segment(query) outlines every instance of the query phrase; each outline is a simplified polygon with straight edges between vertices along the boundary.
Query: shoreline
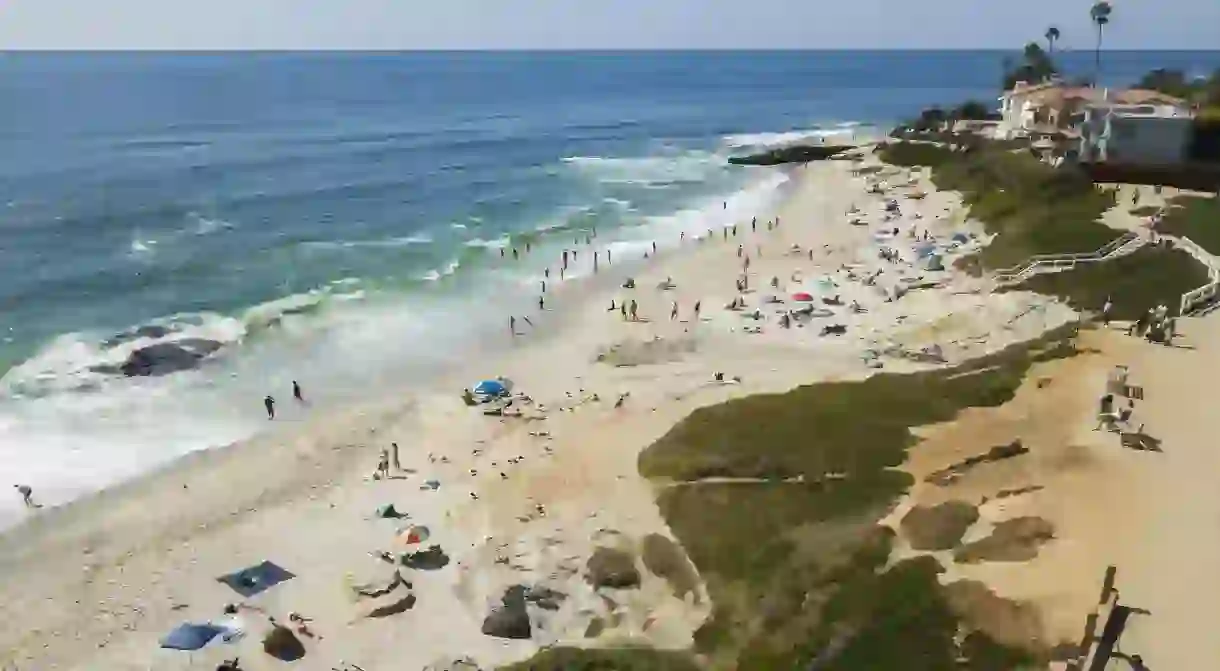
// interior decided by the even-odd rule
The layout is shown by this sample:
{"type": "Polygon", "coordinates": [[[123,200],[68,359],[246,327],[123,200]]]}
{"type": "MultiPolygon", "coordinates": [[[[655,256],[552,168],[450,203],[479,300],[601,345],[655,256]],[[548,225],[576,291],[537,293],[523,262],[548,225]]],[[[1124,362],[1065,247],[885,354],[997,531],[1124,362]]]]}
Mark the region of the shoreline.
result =
{"type": "MultiPolygon", "coordinates": [[[[272,518],[330,516],[335,509],[369,511],[376,500],[413,498],[405,508],[429,527],[455,559],[459,576],[420,575],[416,589],[425,612],[459,592],[467,595],[449,616],[468,623],[479,602],[493,598],[514,575],[489,578],[480,574],[499,573],[494,543],[459,551],[460,539],[528,536],[517,518],[531,498],[545,504],[561,528],[541,533],[579,556],[591,547],[596,530],[670,535],[652,500],[651,488],[636,470],[634,456],[694,408],[741,396],[774,392],[829,379],[850,379],[875,373],[860,358],[859,344],[826,341],[794,330],[748,336],[740,331],[738,315],[722,311],[737,261],[722,239],[660,255],[635,272],[642,313],[658,318],[649,324],[623,322],[606,313],[602,300],[621,293],[608,274],[577,295],[564,291],[573,307],[556,315],[555,330],[503,354],[504,361],[481,375],[505,374],[548,409],[564,403],[574,386],[597,391],[604,401],[625,388],[629,417],[583,403],[546,421],[553,440],[537,441],[502,423],[491,423],[456,404],[456,391],[422,392],[415,398],[351,410],[231,446],[187,455],[162,470],[43,515],[44,520],[0,535],[0,565],[15,572],[32,570],[33,554],[53,550],[63,558],[86,547],[101,571],[137,558],[160,568],[143,547],[182,543],[205,546],[188,551],[221,572],[242,562],[218,550],[272,518]],[[461,477],[457,462],[483,463],[462,454],[481,441],[488,455],[521,452],[532,463],[543,460],[538,472],[504,478],[461,477]],[[591,360],[607,343],[644,342],[656,336],[670,342],[694,341],[691,352],[646,354],[640,366],[608,369],[591,360]],[[357,480],[358,470],[370,471],[376,450],[393,439],[405,444],[412,473],[406,483],[357,480]],[[666,275],[677,279],[676,299],[685,306],[702,299],[707,319],[695,325],[663,321],[668,299],[646,291],[666,275]],[[445,496],[411,493],[430,469],[453,471],[440,478],[445,496]],[[90,527],[105,519],[114,557],[89,545],[90,527]],[[149,520],[192,505],[204,510],[179,518],[177,534],[149,520]],[[744,378],[739,385],[709,385],[713,371],[744,378]],[[587,505],[621,501],[594,523],[587,505]],[[258,472],[274,473],[272,494],[249,495],[265,485],[258,472]],[[423,453],[451,457],[453,468],[443,469],[423,453]],[[463,484],[479,493],[481,503],[464,499],[463,484]],[[584,444],[578,448],[538,450],[574,440],[584,444]],[[298,462],[293,469],[281,469],[285,457],[298,462]],[[286,455],[280,443],[296,437],[286,455]],[[186,491],[173,479],[192,479],[186,491]]],[[[863,183],[834,163],[793,171],[793,192],[779,208],[785,224],[758,239],[765,257],[757,265],[775,269],[810,263],[783,257],[790,244],[804,244],[830,271],[836,260],[851,261],[873,241],[841,220],[851,201],[868,202],[863,194],[839,192],[843,185],[863,183]]],[[[599,644],[625,636],[663,647],[684,647],[706,612],[670,598],[654,583],[641,588],[648,596],[627,612],[667,612],[665,631],[649,631],[645,615],[599,644]]],[[[874,331],[868,338],[917,342],[921,332],[942,333],[963,329],[963,324],[920,324],[888,334],[872,325],[891,305],[918,315],[959,303],[966,314],[990,297],[967,293],[951,298],[936,290],[915,292],[850,326],[874,331]]],[[[599,609],[593,593],[576,594],[580,571],[565,558],[533,557],[537,574],[572,573],[560,581],[575,603],[549,619],[557,641],[577,639],[590,620],[581,611],[599,609]]],[[[385,528],[340,533],[360,548],[331,549],[339,556],[308,560],[318,572],[340,572],[386,536],[385,528]]],[[[334,607],[298,579],[272,596],[292,595],[292,606],[319,619],[319,629],[342,626],[316,614],[334,607]]],[[[541,642],[506,647],[478,637],[460,643],[481,660],[512,661],[541,642]]],[[[199,569],[189,562],[170,571],[190,577],[201,602],[214,602],[224,594],[200,580],[199,569]]],[[[169,621],[172,610],[136,618],[130,638],[149,642],[151,625],[169,621]]],[[[958,202],[951,194],[932,194],[918,206],[938,210],[958,202]]],[[[318,644],[352,660],[361,644],[318,644]]],[[[1010,294],[990,301],[1018,315],[1020,296],[1010,294]]],[[[883,371],[912,369],[910,365],[888,360],[883,371]]],[[[962,348],[951,356],[972,358],[985,352],[962,348]]],[[[329,636],[368,641],[374,633],[329,636]]],[[[251,549],[240,552],[253,560],[268,553],[251,549]]],[[[271,547],[290,546],[279,531],[271,547]]],[[[304,546],[280,553],[308,557],[304,546]]],[[[445,380],[469,380],[465,368],[445,380]]],[[[103,660],[91,669],[124,668],[103,660]]],[[[1054,305],[1047,299],[1025,296],[1035,304],[1054,305]]],[[[324,525],[328,534],[337,534],[336,521],[324,525]]],[[[1045,329],[1025,326],[1030,338],[1045,329]]]]}

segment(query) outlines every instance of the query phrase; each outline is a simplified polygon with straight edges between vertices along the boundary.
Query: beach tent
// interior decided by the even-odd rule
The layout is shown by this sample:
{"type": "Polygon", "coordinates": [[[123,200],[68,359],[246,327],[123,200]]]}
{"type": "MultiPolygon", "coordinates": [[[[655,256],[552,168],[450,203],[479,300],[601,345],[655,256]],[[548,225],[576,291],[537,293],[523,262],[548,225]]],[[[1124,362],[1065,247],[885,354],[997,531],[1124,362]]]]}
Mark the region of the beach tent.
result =
{"type": "Polygon", "coordinates": [[[218,581],[226,584],[243,597],[250,597],[260,593],[282,582],[292,579],[295,575],[283,568],[269,561],[265,561],[257,565],[246,568],[236,572],[218,577],[218,581]]]}
{"type": "Polygon", "coordinates": [[[420,525],[413,525],[401,531],[398,535],[399,542],[409,545],[421,543],[427,540],[430,536],[430,531],[426,526],[420,525]]]}
{"type": "Polygon", "coordinates": [[[186,651],[195,651],[204,647],[219,635],[226,633],[226,629],[212,624],[203,624],[183,623],[162,638],[159,645],[163,648],[186,651]]]}
{"type": "Polygon", "coordinates": [[[814,300],[814,297],[810,294],[806,292],[799,292],[793,294],[791,298],[795,301],[806,302],[810,302],[814,300]]]}
{"type": "Polygon", "coordinates": [[[508,395],[508,388],[501,380],[483,380],[472,387],[472,392],[475,394],[495,397],[508,395]]]}

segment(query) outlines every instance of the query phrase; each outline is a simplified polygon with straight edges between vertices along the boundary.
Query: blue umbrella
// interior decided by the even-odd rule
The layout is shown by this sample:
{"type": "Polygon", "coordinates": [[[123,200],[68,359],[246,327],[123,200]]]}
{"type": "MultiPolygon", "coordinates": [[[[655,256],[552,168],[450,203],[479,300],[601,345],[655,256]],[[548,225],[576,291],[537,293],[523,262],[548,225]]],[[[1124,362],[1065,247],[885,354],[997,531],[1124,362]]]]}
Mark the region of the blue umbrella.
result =
{"type": "Polygon", "coordinates": [[[227,629],[210,624],[201,624],[183,623],[166,635],[159,643],[162,648],[187,651],[200,650],[218,636],[225,633],[227,629]]]}
{"type": "Polygon", "coordinates": [[[507,390],[503,383],[497,380],[484,380],[473,387],[472,391],[476,394],[492,396],[503,396],[508,394],[507,390]]]}

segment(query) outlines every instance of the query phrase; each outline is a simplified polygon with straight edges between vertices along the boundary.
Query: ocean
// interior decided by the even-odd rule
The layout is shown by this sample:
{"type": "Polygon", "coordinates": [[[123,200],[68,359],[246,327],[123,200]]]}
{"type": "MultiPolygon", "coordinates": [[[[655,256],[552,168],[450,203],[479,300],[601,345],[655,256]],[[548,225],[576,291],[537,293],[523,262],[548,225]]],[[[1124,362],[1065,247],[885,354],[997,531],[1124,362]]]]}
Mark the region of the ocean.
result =
{"type": "MultiPolygon", "coordinates": [[[[0,482],[31,484],[42,501],[53,504],[143,472],[187,452],[240,440],[268,427],[261,398],[273,393],[287,409],[292,380],[300,380],[316,411],[420,384],[503,340],[508,315],[530,313],[543,267],[561,248],[596,231],[598,245],[631,255],[650,243],[744,219],[769,207],[783,194],[784,170],[729,166],[727,156],[805,138],[876,134],[930,104],[995,99],[1005,52],[255,53],[0,54],[0,482]],[[132,352],[152,346],[164,355],[150,375],[129,376],[132,352]],[[528,243],[533,251],[514,264],[500,252],[528,243]]],[[[1126,84],[1153,67],[1176,67],[1198,75],[1220,66],[1220,52],[1106,52],[1105,81],[1126,84]]],[[[1063,54],[1069,72],[1089,73],[1092,53],[1063,54]]],[[[19,499],[0,501],[0,525],[17,518],[19,499]]]]}

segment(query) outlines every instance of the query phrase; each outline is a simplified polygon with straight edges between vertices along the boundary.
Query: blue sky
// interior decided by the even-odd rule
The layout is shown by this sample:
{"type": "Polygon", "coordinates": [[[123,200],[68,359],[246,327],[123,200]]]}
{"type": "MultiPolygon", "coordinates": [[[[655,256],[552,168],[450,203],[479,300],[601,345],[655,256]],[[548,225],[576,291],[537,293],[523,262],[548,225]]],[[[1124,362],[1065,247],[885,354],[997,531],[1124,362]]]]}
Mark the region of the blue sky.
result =
{"type": "MultiPolygon", "coordinates": [[[[1094,37],[1087,15],[1092,0],[195,0],[0,0],[0,49],[387,49],[596,48],[1010,48],[1041,35],[1051,22],[1061,28],[1065,48],[1092,48],[1094,37]]],[[[1114,0],[1114,21],[1106,35],[1106,45],[1116,49],[1220,49],[1220,0],[1114,0]]]]}

